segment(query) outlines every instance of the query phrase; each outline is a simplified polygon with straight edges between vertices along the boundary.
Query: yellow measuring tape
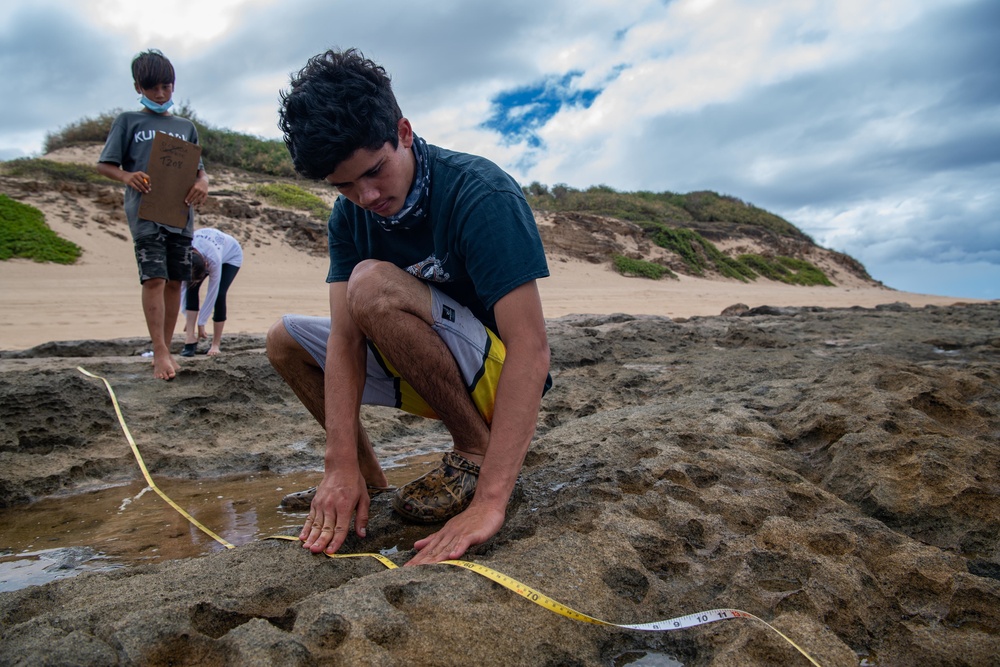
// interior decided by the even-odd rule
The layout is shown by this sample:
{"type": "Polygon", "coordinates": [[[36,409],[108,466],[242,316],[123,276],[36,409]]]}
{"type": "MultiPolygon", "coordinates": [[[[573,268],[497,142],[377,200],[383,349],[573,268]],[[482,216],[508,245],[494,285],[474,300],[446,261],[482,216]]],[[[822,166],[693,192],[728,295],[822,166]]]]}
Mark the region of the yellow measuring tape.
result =
{"type": "MultiPolygon", "coordinates": [[[[470,570],[495,582],[528,600],[564,617],[577,621],[629,630],[659,632],[683,629],[720,621],[742,618],[755,620],[761,623],[785,640],[816,667],[822,666],[802,648],[779,630],[754,614],[737,609],[716,609],[694,613],[679,617],[641,624],[618,624],[602,620],[575,610],[524,584],[498,571],[478,563],[460,560],[446,560],[439,563],[470,570]]],[[[227,548],[235,548],[231,544],[212,532],[174,502],[156,486],[148,472],[137,446],[126,424],[114,391],[107,379],[90,373],[81,367],[76,367],[80,372],[89,377],[101,380],[107,388],[121,427],[148,485],[172,507],[203,532],[227,548]]],[[[366,557],[376,559],[388,569],[398,569],[397,565],[390,559],[378,553],[357,553],[353,554],[325,554],[331,558],[351,558],[366,557]]],[[[300,542],[299,537],[279,535],[264,538],[300,542]]]]}
{"type": "Polygon", "coordinates": [[[129,443],[143,475],[148,485],[165,501],[176,510],[190,522],[214,540],[228,548],[234,548],[234,546],[216,534],[199,522],[160,490],[152,479],[146,467],[136,444],[126,424],[114,391],[107,379],[89,372],[81,367],[76,367],[80,372],[89,377],[101,380],[105,384],[110,396],[121,427],[126,438],[129,443]]]}

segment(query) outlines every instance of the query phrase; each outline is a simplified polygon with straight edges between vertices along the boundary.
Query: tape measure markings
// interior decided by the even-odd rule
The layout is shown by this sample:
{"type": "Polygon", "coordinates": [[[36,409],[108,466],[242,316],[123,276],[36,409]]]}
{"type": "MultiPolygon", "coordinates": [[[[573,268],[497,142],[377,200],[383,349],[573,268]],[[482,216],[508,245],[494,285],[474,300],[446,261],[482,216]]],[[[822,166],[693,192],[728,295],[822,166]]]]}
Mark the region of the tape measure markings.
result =
{"type": "Polygon", "coordinates": [[[638,631],[669,631],[688,628],[724,620],[746,618],[759,621],[779,635],[817,667],[822,667],[808,653],[776,628],[762,619],[748,612],[734,609],[715,609],[654,622],[637,624],[618,624],[596,618],[575,610],[524,584],[500,572],[479,563],[457,560],[445,560],[442,564],[454,565],[471,570],[498,583],[528,600],[565,617],[583,622],[638,631]]]}

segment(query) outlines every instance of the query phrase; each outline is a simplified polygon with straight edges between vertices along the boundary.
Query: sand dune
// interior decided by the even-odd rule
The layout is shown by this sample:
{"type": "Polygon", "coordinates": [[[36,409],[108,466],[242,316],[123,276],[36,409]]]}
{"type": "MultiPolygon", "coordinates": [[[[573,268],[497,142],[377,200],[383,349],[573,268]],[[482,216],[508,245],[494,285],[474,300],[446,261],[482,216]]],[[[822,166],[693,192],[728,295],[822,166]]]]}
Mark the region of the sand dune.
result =
{"type": "MultiPolygon", "coordinates": [[[[74,208],[93,206],[84,199],[71,200],[54,194],[26,198],[26,202],[42,209],[52,229],[85,249],[82,258],[73,266],[61,266],[16,259],[0,262],[0,306],[6,316],[0,322],[0,349],[23,349],[51,341],[119,338],[147,335],[140,308],[140,291],[132,246],[127,229],[113,230],[93,224],[82,225],[75,221],[100,217],[99,211],[72,212],[74,208]]],[[[547,319],[575,313],[600,314],[619,313],[660,315],[674,318],[715,315],[732,304],[784,306],[867,307],[899,301],[914,306],[951,304],[961,300],[949,297],[906,293],[880,287],[866,286],[857,281],[838,287],[799,287],[762,279],[750,284],[724,279],[702,279],[685,276],[657,281],[623,277],[606,266],[563,257],[549,257],[551,276],[538,282],[547,319]]],[[[281,315],[287,312],[322,314],[327,313],[326,260],[296,249],[279,237],[257,229],[254,243],[245,246],[246,260],[230,293],[227,333],[261,334],[281,315]]]]}

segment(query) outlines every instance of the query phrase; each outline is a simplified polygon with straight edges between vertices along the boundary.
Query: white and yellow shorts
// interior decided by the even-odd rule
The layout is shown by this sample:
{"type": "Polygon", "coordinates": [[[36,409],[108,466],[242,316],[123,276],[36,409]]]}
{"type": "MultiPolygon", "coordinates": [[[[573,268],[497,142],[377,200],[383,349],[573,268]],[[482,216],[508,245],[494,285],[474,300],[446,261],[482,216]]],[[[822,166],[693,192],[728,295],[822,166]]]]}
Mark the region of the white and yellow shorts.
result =
{"type": "MultiPolygon", "coordinates": [[[[479,321],[471,311],[430,285],[432,299],[433,329],[446,344],[456,361],[470,396],[487,424],[492,422],[498,380],[507,351],[498,336],[479,321]]],[[[367,377],[362,398],[363,404],[395,407],[423,417],[437,418],[435,413],[421,396],[403,379],[373,343],[368,341],[367,377]]],[[[321,368],[325,368],[326,351],[330,328],[330,318],[296,315],[285,315],[282,320],[286,330],[314,359],[321,368]]]]}

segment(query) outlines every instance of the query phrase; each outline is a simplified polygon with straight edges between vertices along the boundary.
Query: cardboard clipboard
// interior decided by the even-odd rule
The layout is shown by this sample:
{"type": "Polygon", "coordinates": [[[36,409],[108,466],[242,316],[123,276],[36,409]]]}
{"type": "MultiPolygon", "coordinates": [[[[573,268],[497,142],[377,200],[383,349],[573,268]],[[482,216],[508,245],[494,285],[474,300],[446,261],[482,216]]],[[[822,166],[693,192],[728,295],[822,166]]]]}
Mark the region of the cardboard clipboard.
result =
{"type": "Polygon", "coordinates": [[[190,207],[183,201],[197,177],[202,148],[197,145],[158,131],[153,140],[150,156],[146,171],[150,178],[151,191],[142,195],[139,211],[139,217],[174,227],[183,228],[187,226],[190,207]]]}

